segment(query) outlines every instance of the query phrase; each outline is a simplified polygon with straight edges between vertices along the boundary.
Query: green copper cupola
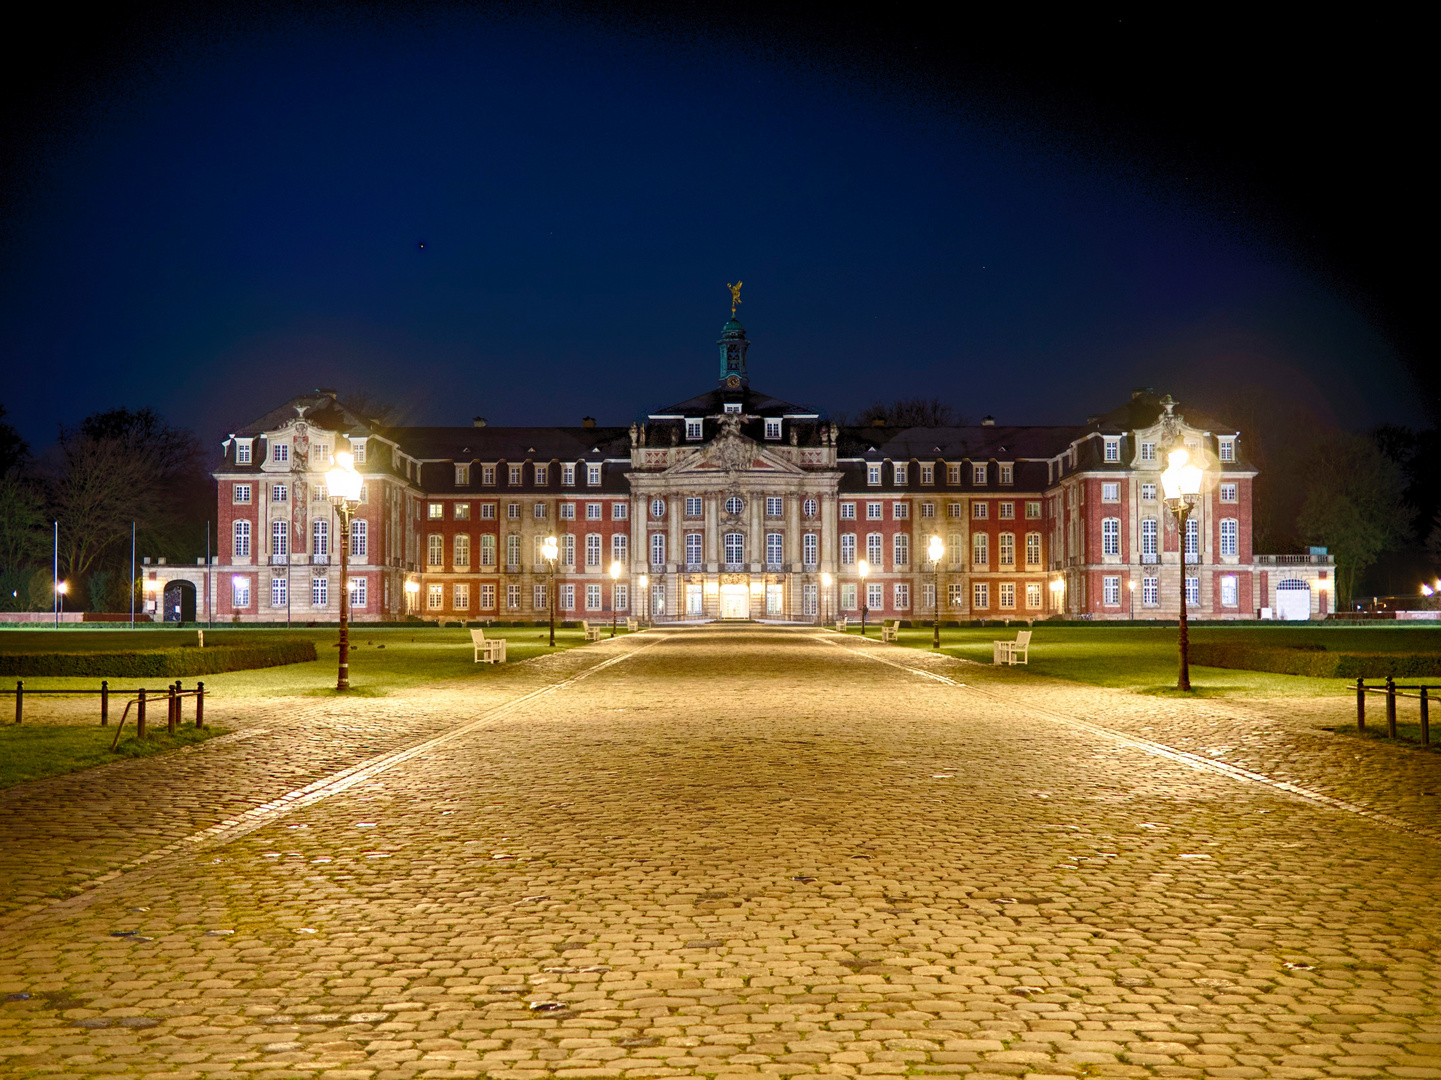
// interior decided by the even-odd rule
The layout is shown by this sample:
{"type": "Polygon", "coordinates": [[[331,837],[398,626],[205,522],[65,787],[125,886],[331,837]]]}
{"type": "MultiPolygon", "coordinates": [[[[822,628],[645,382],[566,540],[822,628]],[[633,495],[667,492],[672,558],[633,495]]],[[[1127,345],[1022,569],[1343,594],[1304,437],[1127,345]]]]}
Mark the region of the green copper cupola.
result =
{"type": "Polygon", "coordinates": [[[720,365],[719,380],[731,388],[748,383],[747,361],[746,356],[749,345],[744,327],[734,316],[723,327],[721,338],[718,341],[720,365]]]}

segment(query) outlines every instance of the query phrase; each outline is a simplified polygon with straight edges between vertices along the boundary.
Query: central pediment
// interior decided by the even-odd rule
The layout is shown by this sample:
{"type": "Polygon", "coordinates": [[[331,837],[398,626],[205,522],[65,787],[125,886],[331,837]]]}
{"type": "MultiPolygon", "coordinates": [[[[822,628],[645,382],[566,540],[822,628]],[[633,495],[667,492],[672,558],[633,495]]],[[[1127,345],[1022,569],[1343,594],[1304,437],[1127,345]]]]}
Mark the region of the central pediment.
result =
{"type": "Polygon", "coordinates": [[[724,432],[712,441],[664,471],[662,475],[673,476],[683,475],[754,472],[790,475],[801,475],[804,471],[794,463],[774,453],[764,446],[745,436],[734,432],[724,432]]]}

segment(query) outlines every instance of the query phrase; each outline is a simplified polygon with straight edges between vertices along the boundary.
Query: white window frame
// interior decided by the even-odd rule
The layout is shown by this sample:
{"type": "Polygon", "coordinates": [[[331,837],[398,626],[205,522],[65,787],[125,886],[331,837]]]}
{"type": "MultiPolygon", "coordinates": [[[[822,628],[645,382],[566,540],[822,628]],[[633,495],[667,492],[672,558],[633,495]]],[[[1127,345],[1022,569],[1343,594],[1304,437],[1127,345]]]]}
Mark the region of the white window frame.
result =
{"type": "Polygon", "coordinates": [[[764,439],[771,441],[782,439],[782,420],[774,418],[767,418],[764,423],[764,439]]]}
{"type": "Polygon", "coordinates": [[[650,564],[657,567],[665,565],[666,543],[665,533],[657,531],[651,533],[649,542],[650,552],[650,564]]]}
{"type": "Polygon", "coordinates": [[[685,422],[686,434],[686,439],[690,441],[696,441],[702,439],[703,435],[703,420],[699,418],[687,418],[685,422]]]}
{"type": "Polygon", "coordinates": [[[236,439],[236,451],[235,460],[237,465],[251,464],[253,456],[252,445],[252,438],[236,439]]]}
{"type": "Polygon", "coordinates": [[[1239,556],[1239,523],[1237,519],[1231,518],[1220,519],[1219,526],[1219,555],[1224,556],[1239,556]]]}
{"type": "Polygon", "coordinates": [[[252,505],[252,485],[249,483],[236,483],[233,488],[233,505],[252,505]]]}
{"type": "Polygon", "coordinates": [[[1119,518],[1107,517],[1102,520],[1102,556],[1120,556],[1120,530],[1121,522],[1119,518]]]}

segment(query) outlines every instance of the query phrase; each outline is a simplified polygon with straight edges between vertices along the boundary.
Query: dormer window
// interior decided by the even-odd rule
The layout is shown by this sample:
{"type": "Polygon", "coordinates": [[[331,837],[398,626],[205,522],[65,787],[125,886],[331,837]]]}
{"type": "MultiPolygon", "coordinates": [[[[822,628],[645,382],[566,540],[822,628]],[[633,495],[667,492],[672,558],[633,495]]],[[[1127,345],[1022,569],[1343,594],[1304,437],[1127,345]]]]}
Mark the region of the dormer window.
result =
{"type": "Polygon", "coordinates": [[[894,480],[896,486],[906,486],[908,483],[908,464],[900,463],[893,464],[894,480]]]}
{"type": "Polygon", "coordinates": [[[1235,437],[1221,437],[1218,441],[1218,455],[1221,462],[1235,462],[1235,437]]]}
{"type": "Polygon", "coordinates": [[[235,458],[236,464],[250,464],[252,461],[252,440],[248,439],[238,439],[236,442],[236,451],[235,458]]]}
{"type": "Polygon", "coordinates": [[[561,470],[561,486],[575,486],[575,468],[574,464],[564,463],[560,466],[561,470]]]}
{"type": "Polygon", "coordinates": [[[765,438],[768,440],[779,440],[782,435],[782,421],[779,419],[773,419],[769,418],[765,420],[765,438]]]}
{"type": "MultiPolygon", "coordinates": [[[[290,457],[289,453],[290,449],[289,443],[280,442],[271,445],[272,458],[275,463],[280,464],[288,464],[290,457]]],[[[363,461],[363,456],[358,456],[356,461],[363,461]]]]}
{"type": "Polygon", "coordinates": [[[468,486],[470,483],[470,465],[468,464],[456,464],[454,467],[454,482],[456,486],[468,486]]]}
{"type": "Polygon", "coordinates": [[[1119,462],[1121,449],[1119,437],[1104,437],[1104,461],[1108,463],[1119,462]]]}
{"type": "Polygon", "coordinates": [[[934,482],[934,465],[927,463],[923,463],[919,465],[919,482],[923,485],[932,485],[934,482]]]}
{"type": "Polygon", "coordinates": [[[328,464],[331,459],[331,448],[329,444],[323,443],[318,443],[314,448],[314,454],[317,464],[328,464]]]}
{"type": "Polygon", "coordinates": [[[1156,444],[1153,442],[1142,442],[1140,445],[1140,460],[1145,461],[1152,462],[1156,460],[1156,444]]]}
{"type": "Polygon", "coordinates": [[[548,485],[548,465],[540,464],[534,465],[534,482],[536,486],[544,486],[548,485]]]}
{"type": "Polygon", "coordinates": [[[703,420],[700,418],[687,418],[685,423],[686,425],[686,439],[693,441],[700,440],[703,436],[703,420]]]}
{"type": "MultiPolygon", "coordinates": [[[[366,460],[366,439],[351,439],[351,448],[353,455],[354,464],[363,464],[366,460]]],[[[277,457],[277,461],[283,460],[283,458],[277,457]]]]}
{"type": "Polygon", "coordinates": [[[742,410],[742,407],[740,403],[724,403],[724,410],[726,414],[741,414],[742,410]]]}
{"type": "Polygon", "coordinates": [[[1008,463],[998,464],[998,482],[1003,485],[1010,485],[1014,483],[1014,468],[1013,464],[1008,463]]]}
{"type": "Polygon", "coordinates": [[[870,486],[879,486],[881,483],[881,463],[867,463],[867,481],[870,486]]]}
{"type": "Polygon", "coordinates": [[[987,484],[987,464],[973,464],[972,469],[972,481],[974,485],[983,486],[987,484]]]}
{"type": "Polygon", "coordinates": [[[599,487],[601,483],[601,464],[587,464],[587,482],[588,486],[599,487]]]}

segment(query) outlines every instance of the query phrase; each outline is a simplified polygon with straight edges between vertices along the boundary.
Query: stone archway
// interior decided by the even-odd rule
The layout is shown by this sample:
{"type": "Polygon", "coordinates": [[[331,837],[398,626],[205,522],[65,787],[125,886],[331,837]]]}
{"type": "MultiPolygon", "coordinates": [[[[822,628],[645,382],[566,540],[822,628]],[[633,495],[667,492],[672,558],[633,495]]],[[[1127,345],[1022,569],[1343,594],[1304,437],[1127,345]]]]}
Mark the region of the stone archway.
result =
{"type": "Polygon", "coordinates": [[[197,592],[195,584],[183,579],[177,579],[166,582],[162,600],[163,622],[170,623],[196,622],[197,602],[197,592]]]}

